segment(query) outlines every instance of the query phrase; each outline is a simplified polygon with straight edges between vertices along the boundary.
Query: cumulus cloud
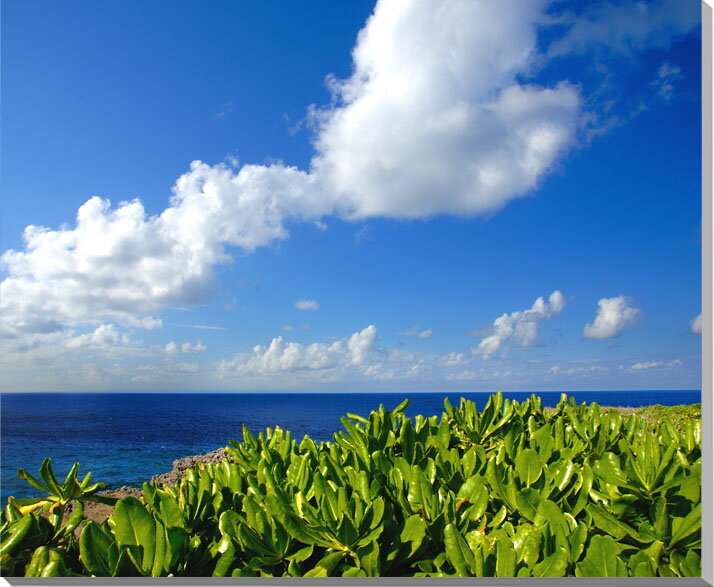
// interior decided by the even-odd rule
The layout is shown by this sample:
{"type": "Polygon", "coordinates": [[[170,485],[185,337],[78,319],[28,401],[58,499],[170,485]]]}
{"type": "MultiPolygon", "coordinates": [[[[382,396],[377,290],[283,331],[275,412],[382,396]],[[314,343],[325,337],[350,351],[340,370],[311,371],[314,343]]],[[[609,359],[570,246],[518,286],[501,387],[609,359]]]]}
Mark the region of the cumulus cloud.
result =
{"type": "Polygon", "coordinates": [[[474,354],[482,355],[486,358],[498,352],[503,356],[510,350],[532,347],[538,343],[537,335],[541,323],[558,315],[567,303],[563,295],[558,289],[551,293],[547,302],[540,296],[530,309],[503,314],[495,320],[492,327],[493,333],[482,340],[473,351],[474,354]]]}
{"type": "Polygon", "coordinates": [[[219,365],[219,371],[224,374],[243,375],[252,375],[276,372],[288,372],[306,370],[324,370],[350,366],[365,366],[369,358],[376,353],[377,328],[371,325],[361,331],[353,334],[348,338],[330,343],[316,343],[305,345],[294,342],[285,342],[282,337],[274,338],[268,346],[256,345],[251,355],[245,356],[238,356],[229,361],[222,361],[219,365]]]}
{"type": "Polygon", "coordinates": [[[297,300],[294,305],[297,309],[304,310],[310,310],[314,311],[319,310],[320,306],[316,300],[297,300]]]}
{"type": "Polygon", "coordinates": [[[80,207],[75,228],[52,229],[30,226],[24,231],[25,251],[6,251],[1,258],[9,276],[2,282],[2,315],[0,327],[8,336],[24,332],[49,332],[63,327],[109,320],[144,328],[160,327],[160,320],[150,317],[169,305],[198,302],[205,296],[213,279],[213,268],[216,263],[229,261],[223,246],[234,245],[250,250],[287,235],[282,222],[287,217],[314,217],[322,204],[315,202],[314,180],[304,172],[281,166],[244,166],[236,173],[225,165],[210,166],[194,161],[189,172],[181,176],[174,187],[170,205],[161,215],[148,217],[140,201],[124,202],[112,210],[108,201],[94,197],[80,207]]]}
{"type": "Polygon", "coordinates": [[[695,334],[702,334],[702,317],[701,313],[690,321],[690,331],[695,334]]]}
{"type": "Polygon", "coordinates": [[[564,82],[549,88],[520,84],[516,79],[531,66],[536,53],[537,25],[544,2],[494,2],[428,0],[423,2],[379,2],[353,50],[354,73],[348,80],[330,80],[335,105],[315,114],[318,130],[313,168],[330,191],[339,194],[344,215],[354,219],[371,217],[422,218],[437,214],[475,215],[492,213],[531,190],[574,139],[580,102],[576,88],[564,82]]]}
{"type": "Polygon", "coordinates": [[[128,343],[129,339],[127,335],[120,336],[113,324],[102,324],[90,333],[67,339],[64,344],[67,348],[76,349],[88,346],[95,346],[104,347],[114,345],[120,342],[128,343]]]}
{"type": "Polygon", "coordinates": [[[174,341],[170,341],[164,348],[165,353],[169,355],[175,355],[179,353],[198,353],[208,348],[199,341],[195,345],[188,342],[183,343],[179,345],[174,341]]]}
{"type": "Polygon", "coordinates": [[[598,309],[596,317],[593,323],[586,324],[583,333],[583,338],[600,339],[605,339],[619,336],[622,330],[635,325],[637,320],[641,315],[641,310],[630,306],[630,301],[625,295],[612,298],[603,298],[598,301],[598,309]]]}
{"type": "Polygon", "coordinates": [[[614,53],[630,55],[650,47],[667,47],[675,40],[694,30],[701,22],[700,3],[696,1],[668,0],[655,0],[651,2],[601,2],[589,3],[585,13],[578,15],[571,13],[560,15],[559,24],[569,26],[568,32],[550,45],[549,53],[551,57],[574,52],[583,52],[597,46],[614,53]]]}

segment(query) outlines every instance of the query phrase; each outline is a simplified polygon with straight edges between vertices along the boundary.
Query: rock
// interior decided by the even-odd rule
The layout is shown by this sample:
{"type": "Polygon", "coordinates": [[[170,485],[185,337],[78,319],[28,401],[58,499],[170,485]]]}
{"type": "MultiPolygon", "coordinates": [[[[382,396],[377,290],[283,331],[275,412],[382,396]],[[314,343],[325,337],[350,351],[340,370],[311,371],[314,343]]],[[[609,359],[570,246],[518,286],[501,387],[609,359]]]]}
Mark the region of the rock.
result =
{"type": "Polygon", "coordinates": [[[187,469],[194,468],[200,463],[208,464],[218,463],[229,457],[225,448],[220,448],[203,455],[192,455],[173,461],[173,470],[167,473],[157,475],[151,478],[150,482],[160,484],[165,484],[174,485],[184,476],[187,469]]]}

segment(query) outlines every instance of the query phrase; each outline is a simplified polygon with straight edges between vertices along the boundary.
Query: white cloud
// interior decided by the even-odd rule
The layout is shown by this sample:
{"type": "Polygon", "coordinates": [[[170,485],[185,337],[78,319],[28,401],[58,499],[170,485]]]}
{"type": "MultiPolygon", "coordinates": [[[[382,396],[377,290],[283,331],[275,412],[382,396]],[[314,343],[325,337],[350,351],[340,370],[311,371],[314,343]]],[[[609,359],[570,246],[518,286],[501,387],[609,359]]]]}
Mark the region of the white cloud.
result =
{"type": "Polygon", "coordinates": [[[660,361],[650,361],[638,362],[634,364],[626,370],[631,372],[647,370],[648,369],[666,367],[677,367],[683,364],[682,360],[676,359],[668,362],[660,361]]]}
{"type": "Polygon", "coordinates": [[[310,310],[314,311],[319,310],[320,306],[316,300],[297,300],[294,305],[297,309],[304,310],[310,310]]]}
{"type": "Polygon", "coordinates": [[[219,119],[228,116],[233,110],[233,106],[234,106],[232,101],[227,101],[223,106],[222,110],[216,114],[216,118],[219,119]]]}
{"type": "Polygon", "coordinates": [[[666,61],[664,61],[658,70],[657,76],[650,85],[657,94],[665,100],[669,101],[673,98],[675,85],[681,77],[681,68],[666,61]]]}
{"type": "Polygon", "coordinates": [[[630,301],[625,295],[612,298],[603,298],[598,301],[598,311],[594,322],[586,324],[583,333],[583,338],[600,339],[605,339],[619,336],[622,330],[629,327],[634,326],[637,320],[641,315],[641,310],[630,306],[630,301]]]}
{"type": "Polygon", "coordinates": [[[701,313],[690,321],[690,331],[695,334],[702,334],[702,317],[701,313]]]}
{"type": "Polygon", "coordinates": [[[187,342],[183,343],[180,350],[184,353],[198,353],[204,351],[207,347],[199,341],[193,345],[187,342]]]}
{"type": "Polygon", "coordinates": [[[558,366],[549,367],[549,374],[555,376],[575,376],[579,378],[584,378],[599,374],[605,373],[609,370],[607,367],[600,365],[591,365],[587,366],[576,366],[565,368],[558,366]]]}
{"type": "Polygon", "coordinates": [[[2,282],[2,314],[0,329],[9,337],[24,332],[36,333],[57,331],[64,327],[112,320],[122,324],[152,329],[161,325],[160,320],[150,316],[169,306],[196,303],[206,295],[213,280],[213,265],[230,260],[224,249],[224,245],[235,245],[249,251],[288,235],[282,223],[285,218],[306,219],[319,217],[326,206],[314,188],[315,179],[297,169],[281,166],[244,166],[236,172],[222,163],[213,167],[194,161],[190,171],[179,178],[169,207],[159,215],[147,217],[140,201],[124,202],[112,210],[108,201],[93,197],[80,207],[75,228],[64,227],[58,230],[30,226],[24,231],[25,251],[6,251],[1,258],[9,276],[2,282]]]}
{"type": "Polygon", "coordinates": [[[424,330],[413,329],[413,330],[402,332],[397,333],[403,336],[413,336],[419,339],[427,339],[433,337],[434,334],[432,328],[428,328],[424,330]]]}
{"type": "Polygon", "coordinates": [[[543,297],[539,297],[534,303],[531,309],[513,312],[509,314],[505,313],[494,321],[492,328],[494,332],[482,340],[476,348],[471,351],[475,354],[482,355],[486,358],[498,352],[503,356],[510,350],[531,347],[537,344],[538,329],[543,321],[558,316],[567,303],[563,295],[559,290],[555,290],[549,297],[548,303],[544,301],[543,297]]]}
{"type": "Polygon", "coordinates": [[[195,373],[199,371],[199,366],[195,363],[186,363],[180,362],[175,365],[176,370],[181,373],[195,373]]]}
{"type": "Polygon", "coordinates": [[[293,342],[285,342],[282,337],[274,338],[268,346],[257,345],[250,356],[237,356],[229,361],[222,361],[219,365],[219,371],[224,374],[241,375],[251,375],[278,372],[289,372],[305,370],[323,370],[365,366],[373,354],[378,354],[375,347],[377,336],[377,328],[372,325],[352,335],[348,338],[330,343],[316,343],[305,345],[293,342]]]}
{"type": "Polygon", "coordinates": [[[380,1],[353,49],[354,72],[348,80],[331,80],[335,106],[316,113],[318,132],[313,170],[321,177],[328,191],[339,194],[342,214],[352,218],[374,217],[420,218],[438,214],[474,215],[492,213],[531,190],[573,141],[581,101],[575,88],[564,82],[549,88],[519,84],[516,78],[530,68],[536,53],[537,25],[544,2],[480,2],[472,0],[429,0],[417,3],[380,1]]]}
{"type": "Polygon", "coordinates": [[[571,26],[565,35],[551,44],[548,52],[551,57],[573,52],[584,52],[597,46],[615,53],[630,55],[651,47],[667,47],[673,41],[690,32],[700,25],[700,1],[656,0],[652,2],[624,2],[620,3],[602,2],[588,3],[585,15],[564,14],[559,20],[560,25],[566,24],[571,26]]]}
{"type": "Polygon", "coordinates": [[[170,341],[164,348],[165,353],[169,355],[174,355],[179,353],[198,353],[208,348],[199,341],[193,345],[188,342],[183,343],[179,346],[175,341],[170,341]]]}
{"type": "Polygon", "coordinates": [[[129,342],[128,335],[120,336],[113,324],[102,324],[93,331],[94,332],[67,339],[64,344],[67,348],[74,349],[90,346],[108,347],[117,344],[121,341],[125,343],[129,342]]]}
{"type": "Polygon", "coordinates": [[[297,330],[305,331],[310,329],[310,324],[304,324],[304,325],[297,327],[293,325],[284,325],[282,329],[287,332],[297,330]]]}

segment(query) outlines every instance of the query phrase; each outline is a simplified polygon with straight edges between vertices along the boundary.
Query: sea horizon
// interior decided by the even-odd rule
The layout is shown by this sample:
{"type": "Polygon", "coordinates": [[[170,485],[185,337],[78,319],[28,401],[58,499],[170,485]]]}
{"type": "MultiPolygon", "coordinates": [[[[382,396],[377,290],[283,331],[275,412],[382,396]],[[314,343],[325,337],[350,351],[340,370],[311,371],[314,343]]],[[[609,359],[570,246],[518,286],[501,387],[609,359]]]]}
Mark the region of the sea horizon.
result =
{"type": "Polygon", "coordinates": [[[636,388],[638,389],[584,389],[550,390],[545,389],[535,390],[507,389],[481,390],[461,390],[457,389],[445,390],[307,390],[164,390],[104,390],[82,391],[53,390],[47,391],[0,391],[0,397],[7,395],[69,394],[75,395],[114,394],[135,394],[139,395],[154,394],[194,394],[198,395],[207,394],[249,395],[256,394],[284,395],[305,394],[311,395],[322,394],[371,394],[376,395],[405,393],[414,394],[460,393],[475,394],[492,394],[500,391],[505,394],[512,393],[524,394],[559,393],[625,393],[668,392],[677,393],[696,392],[701,393],[701,388],[687,389],[673,389],[669,388],[655,389],[636,388]]]}

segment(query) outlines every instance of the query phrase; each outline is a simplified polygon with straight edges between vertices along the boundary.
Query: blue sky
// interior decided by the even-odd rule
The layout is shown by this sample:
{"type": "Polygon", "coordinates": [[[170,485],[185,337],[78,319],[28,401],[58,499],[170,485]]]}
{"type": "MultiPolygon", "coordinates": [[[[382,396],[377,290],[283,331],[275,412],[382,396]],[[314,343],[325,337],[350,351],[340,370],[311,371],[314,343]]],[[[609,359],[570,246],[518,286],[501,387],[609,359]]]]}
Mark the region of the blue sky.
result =
{"type": "Polygon", "coordinates": [[[35,0],[2,4],[2,270],[0,327],[4,391],[103,390],[526,390],[695,389],[701,386],[701,45],[699,3],[687,0],[597,2],[533,1],[528,3],[459,1],[314,3],[186,1],[58,3],[35,0]]]}

